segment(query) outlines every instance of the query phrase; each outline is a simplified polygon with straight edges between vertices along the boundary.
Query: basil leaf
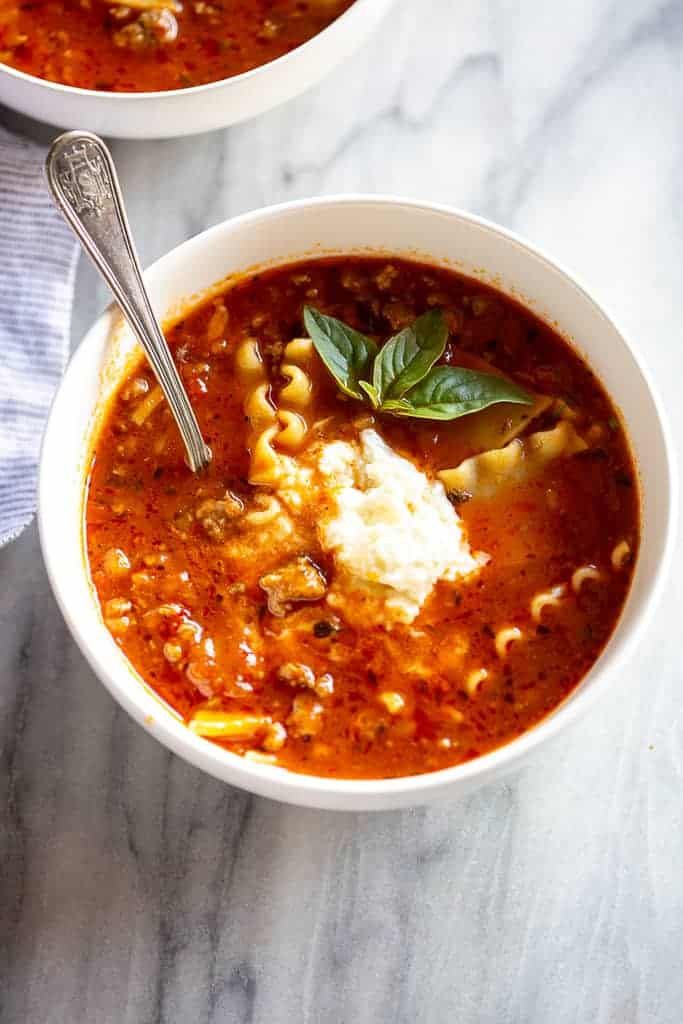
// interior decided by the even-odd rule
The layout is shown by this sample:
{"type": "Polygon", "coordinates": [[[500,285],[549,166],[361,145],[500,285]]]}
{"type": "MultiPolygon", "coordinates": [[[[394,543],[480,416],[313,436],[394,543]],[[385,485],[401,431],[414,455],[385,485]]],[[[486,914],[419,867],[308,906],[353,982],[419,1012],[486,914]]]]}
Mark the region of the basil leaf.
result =
{"type": "Polygon", "coordinates": [[[481,410],[498,403],[533,404],[533,398],[507,379],[459,367],[439,366],[433,368],[421,382],[399,400],[388,400],[381,408],[396,415],[438,420],[451,420],[481,410]]]}
{"type": "Polygon", "coordinates": [[[373,371],[373,383],[381,401],[401,399],[410,388],[423,379],[444,352],[448,333],[442,310],[434,309],[422,315],[412,324],[387,341],[375,360],[373,371]]]}
{"type": "Polygon", "coordinates": [[[373,384],[363,380],[358,380],[359,387],[370,400],[372,406],[376,409],[380,407],[381,403],[379,395],[373,384]]]}
{"type": "Polygon", "coordinates": [[[345,324],[341,321],[323,314],[311,306],[305,306],[303,313],[304,324],[317,352],[343,392],[353,397],[363,399],[363,394],[359,387],[359,379],[364,375],[377,351],[377,347],[374,341],[345,324]]]}

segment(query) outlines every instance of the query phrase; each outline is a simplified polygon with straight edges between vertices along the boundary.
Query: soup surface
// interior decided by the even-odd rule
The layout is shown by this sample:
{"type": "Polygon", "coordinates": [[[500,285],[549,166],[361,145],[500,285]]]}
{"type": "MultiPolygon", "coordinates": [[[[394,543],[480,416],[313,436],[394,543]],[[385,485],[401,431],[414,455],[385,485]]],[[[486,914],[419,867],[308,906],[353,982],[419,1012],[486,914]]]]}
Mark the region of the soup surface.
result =
{"type": "Polygon", "coordinates": [[[321,776],[380,778],[426,772],[466,761],[505,743],[533,726],[566,698],[599,655],[616,624],[630,584],[639,531],[638,484],[624,432],[609,398],[588,367],[556,332],[503,294],[449,271],[398,259],[350,258],[314,260],[248,276],[186,316],[167,336],[214,458],[208,472],[196,478],[186,468],[176,428],[149,369],[143,363],[118,389],[96,443],[87,497],[87,548],[91,573],[107,627],[142,677],[198,733],[250,758],[321,776]],[[363,332],[379,345],[431,309],[448,334],[435,371],[460,366],[526,392],[528,404],[500,403],[450,421],[393,415],[341,392],[303,327],[302,312],[307,303],[363,332]]]}
{"type": "Polygon", "coordinates": [[[160,91],[190,87],[228,78],[259,66],[281,56],[312,38],[351,6],[352,0],[29,0],[2,0],[0,7],[0,61],[32,75],[63,84],[94,90],[127,92],[160,91]]]}

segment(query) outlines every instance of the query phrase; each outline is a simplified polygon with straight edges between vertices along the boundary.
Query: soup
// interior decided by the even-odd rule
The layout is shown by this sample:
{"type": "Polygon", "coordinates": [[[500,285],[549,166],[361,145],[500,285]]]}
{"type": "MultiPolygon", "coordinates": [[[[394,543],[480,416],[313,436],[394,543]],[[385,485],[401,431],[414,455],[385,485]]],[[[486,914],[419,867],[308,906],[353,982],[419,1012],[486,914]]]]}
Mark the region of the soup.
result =
{"type": "Polygon", "coordinates": [[[0,11],[0,61],[32,75],[58,83],[93,90],[125,92],[163,91],[200,85],[234,76],[278,58],[315,36],[352,5],[352,0],[30,0],[5,0],[0,11]]]}
{"type": "Polygon", "coordinates": [[[342,257],[301,262],[244,277],[176,323],[167,337],[213,456],[209,471],[196,477],[187,470],[175,424],[148,367],[141,363],[119,387],[97,436],[87,492],[86,525],[89,567],[107,628],[140,675],[198,734],[250,759],[322,777],[383,778],[423,773],[465,762],[516,738],[554,710],[574,689],[609,641],[629,590],[639,539],[639,485],[619,414],[591,370],[557,332],[502,293],[448,270],[394,258],[342,257]]]}

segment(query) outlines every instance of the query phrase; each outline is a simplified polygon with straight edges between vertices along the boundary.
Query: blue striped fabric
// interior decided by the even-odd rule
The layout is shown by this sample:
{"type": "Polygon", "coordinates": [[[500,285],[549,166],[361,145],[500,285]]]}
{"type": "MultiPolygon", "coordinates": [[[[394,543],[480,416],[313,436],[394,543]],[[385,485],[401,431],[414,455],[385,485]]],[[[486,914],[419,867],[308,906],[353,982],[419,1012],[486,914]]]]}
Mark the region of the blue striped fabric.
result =
{"type": "Polygon", "coordinates": [[[17,536],[30,521],[35,510],[38,454],[48,408],[66,361],[78,243],[51,203],[43,175],[43,149],[0,129],[0,546],[17,536]]]}

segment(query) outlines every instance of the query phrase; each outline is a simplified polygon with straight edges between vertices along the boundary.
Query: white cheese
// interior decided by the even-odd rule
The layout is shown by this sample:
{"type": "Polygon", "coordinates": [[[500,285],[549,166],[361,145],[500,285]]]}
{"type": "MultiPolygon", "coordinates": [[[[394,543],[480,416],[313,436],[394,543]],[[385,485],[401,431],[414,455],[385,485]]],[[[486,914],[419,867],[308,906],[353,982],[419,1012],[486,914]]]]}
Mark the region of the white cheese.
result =
{"type": "Polygon", "coordinates": [[[318,524],[322,546],[333,553],[345,587],[370,588],[379,599],[379,610],[386,622],[412,622],[438,580],[457,580],[475,571],[487,560],[486,556],[473,555],[464,536],[462,522],[448,500],[444,487],[439,481],[431,480],[408,460],[394,452],[373,429],[361,433],[359,447],[343,442],[333,442],[323,448],[318,463],[332,507],[330,516],[318,524]]]}

